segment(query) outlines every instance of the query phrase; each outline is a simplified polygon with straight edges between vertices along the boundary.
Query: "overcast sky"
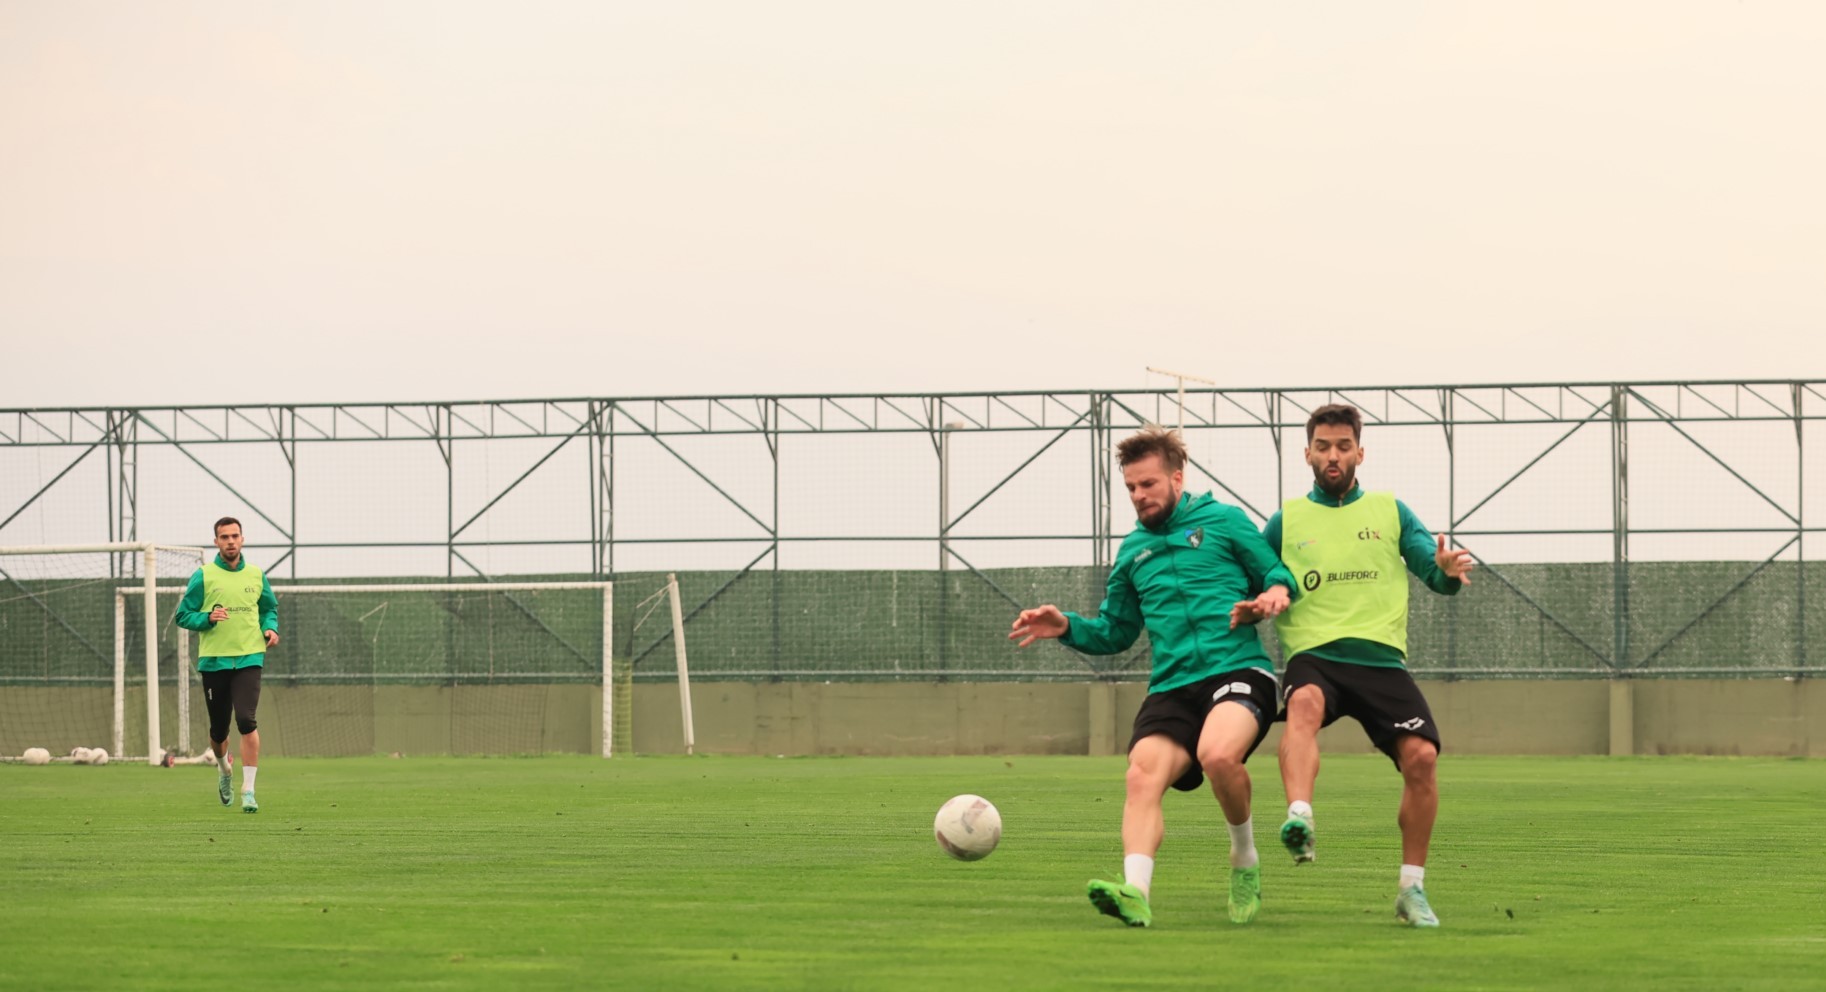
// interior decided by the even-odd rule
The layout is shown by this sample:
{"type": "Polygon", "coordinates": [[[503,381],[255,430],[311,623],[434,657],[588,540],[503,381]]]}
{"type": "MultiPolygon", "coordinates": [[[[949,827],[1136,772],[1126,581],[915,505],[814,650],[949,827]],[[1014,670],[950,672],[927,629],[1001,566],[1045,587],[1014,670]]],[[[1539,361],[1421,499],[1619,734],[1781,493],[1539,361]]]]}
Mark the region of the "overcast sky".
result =
{"type": "Polygon", "coordinates": [[[1242,3],[1196,2],[585,2],[113,3],[0,1],[0,406],[412,400],[689,393],[931,391],[1145,386],[1153,364],[1240,386],[1826,376],[1826,5],[1810,2],[1242,3]]]}

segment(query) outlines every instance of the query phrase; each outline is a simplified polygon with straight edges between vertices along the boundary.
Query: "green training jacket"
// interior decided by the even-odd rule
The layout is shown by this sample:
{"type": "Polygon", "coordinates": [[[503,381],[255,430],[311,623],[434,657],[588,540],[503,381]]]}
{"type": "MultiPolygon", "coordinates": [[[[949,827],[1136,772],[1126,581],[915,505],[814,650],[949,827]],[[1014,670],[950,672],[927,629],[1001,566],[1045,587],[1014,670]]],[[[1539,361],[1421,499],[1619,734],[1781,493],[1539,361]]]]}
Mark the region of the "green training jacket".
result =
{"type": "Polygon", "coordinates": [[[1233,605],[1279,583],[1293,591],[1292,577],[1240,508],[1218,502],[1209,493],[1194,497],[1187,493],[1159,529],[1140,524],[1124,539],[1108,581],[1106,595],[1095,619],[1067,611],[1069,625],[1061,643],[1088,654],[1109,655],[1128,649],[1146,628],[1153,653],[1149,692],[1164,692],[1228,671],[1254,667],[1273,674],[1274,664],[1262,647],[1252,625],[1230,630],[1229,612],[1233,605]]]}

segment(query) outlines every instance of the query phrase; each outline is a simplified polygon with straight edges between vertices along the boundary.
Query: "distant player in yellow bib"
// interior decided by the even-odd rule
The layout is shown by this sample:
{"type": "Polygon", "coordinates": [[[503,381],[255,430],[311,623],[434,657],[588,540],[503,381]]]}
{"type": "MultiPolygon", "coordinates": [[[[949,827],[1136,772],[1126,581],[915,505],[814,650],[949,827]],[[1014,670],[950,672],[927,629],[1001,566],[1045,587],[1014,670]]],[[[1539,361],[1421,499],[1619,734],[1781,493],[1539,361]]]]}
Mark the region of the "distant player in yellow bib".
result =
{"type": "MultiPolygon", "coordinates": [[[[1404,785],[1399,815],[1403,852],[1396,906],[1397,920],[1419,928],[1439,926],[1424,889],[1424,866],[1439,802],[1435,769],[1441,739],[1424,696],[1406,668],[1409,571],[1434,592],[1452,595],[1470,581],[1471,552],[1447,548],[1443,535],[1437,538],[1391,493],[1362,491],[1355,474],[1363,459],[1361,414],[1352,406],[1333,404],[1316,409],[1307,422],[1306,458],[1316,481],[1310,494],[1288,502],[1268,522],[1263,533],[1301,587],[1300,597],[1275,620],[1285,662],[1283,689],[1285,727],[1278,752],[1289,808],[1280,836],[1297,864],[1314,861],[1313,795],[1320,764],[1317,731],[1345,715],[1355,719],[1402,773],[1404,785]]],[[[1252,601],[1243,601],[1232,612],[1233,623],[1253,623],[1269,614],[1252,601]]]]}
{"type": "Polygon", "coordinates": [[[242,553],[243,534],[239,521],[225,516],[214,525],[217,557],[194,572],[173,618],[180,627],[199,632],[198,667],[204,688],[211,744],[219,769],[218,798],[225,807],[233,802],[231,767],[226,744],[231,710],[241,737],[240,749],[243,773],[242,812],[257,813],[255,791],[259,746],[256,717],[266,650],[279,644],[277,602],[261,568],[247,563],[242,553]]]}

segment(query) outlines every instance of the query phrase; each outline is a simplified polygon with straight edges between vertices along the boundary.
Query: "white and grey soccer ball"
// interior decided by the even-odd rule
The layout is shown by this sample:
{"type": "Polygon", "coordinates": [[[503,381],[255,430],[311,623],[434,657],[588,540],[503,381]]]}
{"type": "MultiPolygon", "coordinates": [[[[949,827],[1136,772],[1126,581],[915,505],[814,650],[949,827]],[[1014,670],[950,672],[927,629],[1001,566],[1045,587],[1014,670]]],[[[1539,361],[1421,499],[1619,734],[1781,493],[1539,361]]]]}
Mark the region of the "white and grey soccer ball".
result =
{"type": "Polygon", "coordinates": [[[90,753],[90,763],[96,765],[106,765],[109,760],[109,754],[107,750],[102,748],[95,748],[90,753]]]}
{"type": "Polygon", "coordinates": [[[87,764],[91,763],[93,752],[91,749],[81,746],[72,749],[68,756],[72,763],[79,764],[87,764]]]}
{"type": "Polygon", "coordinates": [[[948,800],[938,811],[934,825],[935,837],[940,848],[953,858],[964,861],[980,860],[995,850],[1001,837],[1002,824],[998,809],[987,800],[974,794],[963,794],[948,800]]]}
{"type": "Polygon", "coordinates": [[[23,763],[29,765],[45,765],[49,763],[50,755],[47,749],[40,747],[26,748],[22,755],[23,763]]]}

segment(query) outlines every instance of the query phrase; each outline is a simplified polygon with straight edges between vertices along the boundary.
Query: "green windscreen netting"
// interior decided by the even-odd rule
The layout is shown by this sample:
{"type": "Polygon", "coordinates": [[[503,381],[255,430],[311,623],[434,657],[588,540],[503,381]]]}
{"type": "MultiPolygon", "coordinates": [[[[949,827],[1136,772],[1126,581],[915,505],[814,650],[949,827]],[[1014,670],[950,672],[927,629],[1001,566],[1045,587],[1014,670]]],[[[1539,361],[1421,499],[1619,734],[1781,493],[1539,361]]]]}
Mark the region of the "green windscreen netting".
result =
{"type": "MultiPolygon", "coordinates": [[[[1481,677],[1606,674],[1777,673],[1819,668],[1826,660],[1820,605],[1826,604],[1826,566],[1791,562],[1672,562],[1629,565],[1624,596],[1617,595],[1617,570],[1608,564],[1499,564],[1478,570],[1474,584],[1455,597],[1438,596],[1414,584],[1410,631],[1411,664],[1418,673],[1481,677]],[[1617,606],[1627,607],[1626,623],[1617,624],[1617,606]]],[[[1102,593],[1101,575],[1089,567],[934,571],[766,570],[677,573],[693,677],[748,679],[1043,679],[1146,678],[1146,637],[1124,654],[1092,658],[1047,642],[1019,651],[1004,637],[1020,605],[1050,604],[1093,613],[1102,593]]],[[[601,680],[604,605],[596,589],[427,590],[403,580],[348,591],[291,592],[278,582],[283,643],[269,658],[269,676],[308,683],[367,681],[410,683],[593,682],[601,680]]],[[[116,586],[131,583],[102,576],[31,576],[15,564],[0,584],[0,686],[108,683],[113,676],[116,586]]],[[[609,651],[639,679],[672,679],[676,661],[663,573],[631,573],[618,577],[609,651]]],[[[128,681],[143,678],[141,597],[124,599],[128,681]]],[[[170,680],[177,633],[168,620],[178,590],[160,595],[161,669],[170,680]]]]}
{"type": "MultiPolygon", "coordinates": [[[[1608,563],[1488,565],[1475,573],[1474,583],[1448,598],[1411,582],[1410,662],[1419,674],[1461,677],[1591,677],[1621,670],[1637,674],[1778,674],[1826,665],[1826,635],[1818,609],[1802,611],[1804,603],[1826,605],[1826,564],[1725,562],[1635,563],[1620,572],[1608,563]],[[1622,631],[1616,621],[1620,599],[1628,614],[1622,631]],[[1626,575],[1625,597],[1617,595],[1617,575],[1626,575]]],[[[1038,679],[1145,678],[1149,667],[1146,637],[1121,655],[1091,657],[1046,642],[1018,651],[1005,637],[1020,606],[1053,603],[1065,609],[1094,614],[1103,592],[1103,575],[1088,567],[934,571],[774,571],[678,573],[693,678],[944,679],[1038,679]]],[[[665,585],[663,574],[630,574],[619,577],[615,653],[631,660],[635,679],[670,679],[674,664],[664,608],[641,621],[633,606],[665,585]]],[[[1271,624],[1258,628],[1277,657],[1271,624]]]]}

